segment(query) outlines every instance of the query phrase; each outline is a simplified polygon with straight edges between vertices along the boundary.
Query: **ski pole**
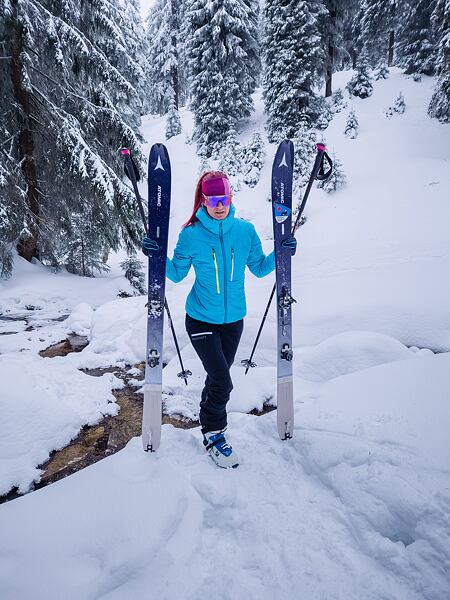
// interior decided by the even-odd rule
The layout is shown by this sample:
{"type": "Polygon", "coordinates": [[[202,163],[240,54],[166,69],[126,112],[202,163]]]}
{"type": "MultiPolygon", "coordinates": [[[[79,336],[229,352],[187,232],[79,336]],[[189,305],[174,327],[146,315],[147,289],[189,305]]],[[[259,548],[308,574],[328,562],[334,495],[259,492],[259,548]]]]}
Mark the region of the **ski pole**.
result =
{"type": "MultiPolygon", "coordinates": [[[[148,236],[148,229],[147,222],[143,205],[143,201],[138,190],[137,182],[140,178],[139,172],[131,156],[130,150],[126,148],[121,148],[120,153],[124,159],[124,171],[126,175],[130,180],[137,200],[145,232],[148,236]]],[[[189,370],[185,370],[184,367],[178,342],[171,315],[166,297],[164,300],[164,305],[167,315],[169,324],[172,334],[181,368],[181,372],[177,374],[177,376],[184,379],[186,385],[188,385],[187,378],[193,373],[189,370]]]]}
{"type": "MultiPolygon", "coordinates": [[[[314,180],[325,180],[332,174],[332,162],[328,155],[324,144],[316,143],[317,153],[315,160],[303,199],[298,211],[296,220],[292,229],[291,235],[294,236],[300,224],[300,220],[308,198],[314,180]],[[329,167],[327,171],[324,171],[324,159],[327,160],[329,167]]],[[[274,283],[262,320],[249,358],[241,360],[241,364],[246,367],[245,374],[247,374],[249,369],[258,366],[252,360],[271,304],[276,290],[276,285],[274,283]]]]}

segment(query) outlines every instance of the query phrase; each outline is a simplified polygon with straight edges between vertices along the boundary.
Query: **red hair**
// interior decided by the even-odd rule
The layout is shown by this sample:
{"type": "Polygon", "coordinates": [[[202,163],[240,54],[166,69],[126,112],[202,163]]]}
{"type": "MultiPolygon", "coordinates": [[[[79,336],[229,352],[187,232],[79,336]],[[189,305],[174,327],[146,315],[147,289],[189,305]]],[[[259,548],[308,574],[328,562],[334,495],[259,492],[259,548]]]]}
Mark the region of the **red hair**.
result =
{"type": "Polygon", "coordinates": [[[183,226],[183,228],[187,227],[194,224],[198,219],[195,214],[202,205],[203,201],[202,194],[202,186],[203,182],[208,180],[224,178],[228,179],[228,176],[224,173],[220,171],[209,171],[202,174],[198,181],[196,188],[194,202],[193,211],[189,219],[183,226]]]}

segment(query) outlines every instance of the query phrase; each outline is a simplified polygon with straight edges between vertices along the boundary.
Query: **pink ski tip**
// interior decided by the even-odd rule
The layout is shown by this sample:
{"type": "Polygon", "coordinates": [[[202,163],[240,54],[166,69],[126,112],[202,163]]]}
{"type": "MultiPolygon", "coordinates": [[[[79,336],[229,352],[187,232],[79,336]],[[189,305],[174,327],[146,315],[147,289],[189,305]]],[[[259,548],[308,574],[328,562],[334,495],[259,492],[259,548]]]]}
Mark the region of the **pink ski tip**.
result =
{"type": "Polygon", "coordinates": [[[325,152],[327,148],[326,147],[325,145],[321,143],[317,143],[316,146],[317,150],[319,151],[323,151],[325,152]]]}
{"type": "Polygon", "coordinates": [[[130,150],[126,148],[121,148],[120,151],[121,155],[130,155],[130,150]]]}

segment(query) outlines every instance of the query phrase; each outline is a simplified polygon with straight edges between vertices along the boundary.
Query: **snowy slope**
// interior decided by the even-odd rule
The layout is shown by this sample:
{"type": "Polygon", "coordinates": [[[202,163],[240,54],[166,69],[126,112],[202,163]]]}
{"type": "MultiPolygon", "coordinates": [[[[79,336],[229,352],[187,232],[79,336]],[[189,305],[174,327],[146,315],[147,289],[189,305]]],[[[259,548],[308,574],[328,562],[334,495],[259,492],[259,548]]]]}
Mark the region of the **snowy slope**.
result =
{"type": "Polygon", "coordinates": [[[287,444],[277,439],[275,413],[260,417],[232,414],[230,427],[231,438],[243,459],[238,471],[220,471],[199,449],[198,431],[164,427],[162,451],[155,455],[143,454],[139,438],[133,439],[123,451],[53,485],[0,507],[0,596],[9,600],[29,598],[56,600],[118,599],[196,600],[217,590],[225,600],[297,598],[330,599],[442,600],[449,597],[450,531],[449,426],[448,391],[450,384],[450,354],[379,366],[335,379],[303,405],[297,405],[295,438],[287,444]]]}

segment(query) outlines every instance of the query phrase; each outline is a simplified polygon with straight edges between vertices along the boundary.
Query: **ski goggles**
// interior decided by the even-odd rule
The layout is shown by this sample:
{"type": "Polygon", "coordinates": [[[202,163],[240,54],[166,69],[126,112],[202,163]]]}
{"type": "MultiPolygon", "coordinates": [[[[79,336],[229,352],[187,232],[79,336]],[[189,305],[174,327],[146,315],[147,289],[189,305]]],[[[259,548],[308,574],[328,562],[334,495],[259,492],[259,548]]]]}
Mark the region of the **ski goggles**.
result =
{"type": "Polygon", "coordinates": [[[218,206],[219,202],[222,203],[222,206],[226,207],[231,205],[232,198],[231,194],[227,195],[220,195],[208,196],[203,193],[204,204],[212,208],[216,208],[218,206]]]}

